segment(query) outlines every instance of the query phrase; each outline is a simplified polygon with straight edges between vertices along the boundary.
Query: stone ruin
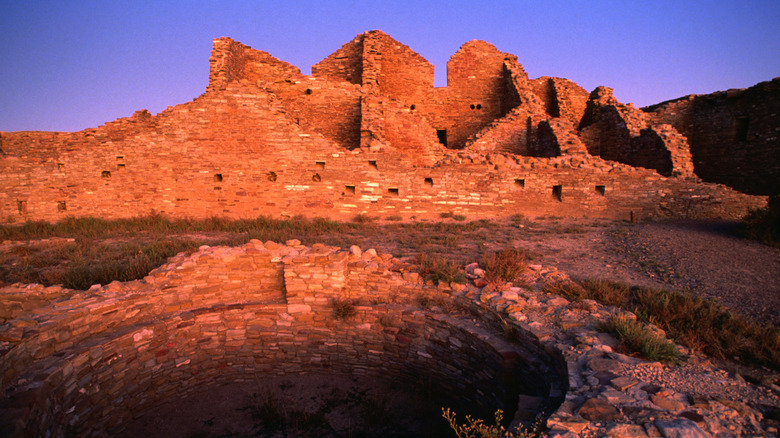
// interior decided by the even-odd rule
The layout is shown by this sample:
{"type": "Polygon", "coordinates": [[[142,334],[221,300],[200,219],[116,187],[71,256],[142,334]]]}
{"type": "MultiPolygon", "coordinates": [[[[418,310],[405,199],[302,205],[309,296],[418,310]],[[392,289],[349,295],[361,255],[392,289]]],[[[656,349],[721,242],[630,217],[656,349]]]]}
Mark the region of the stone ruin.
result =
{"type": "MultiPolygon", "coordinates": [[[[598,331],[599,324],[624,311],[588,300],[575,303],[544,291],[544,285],[567,280],[563,272],[530,264],[520,287],[510,284],[485,285],[479,269],[466,267],[473,282],[434,285],[423,280],[413,267],[389,254],[353,247],[348,250],[317,244],[307,248],[294,239],[283,245],[255,240],[236,248],[204,246],[191,255],[179,254],[141,280],[93,286],[88,292],[70,291],[59,286],[15,285],[0,288],[0,316],[9,321],[0,327],[0,436],[127,436],[133,426],[187,397],[199,395],[206,401],[211,390],[234,383],[252,385],[275,376],[319,375],[365,377],[416,392],[423,381],[438,391],[428,403],[489,419],[496,409],[502,409],[512,426],[529,425],[541,416],[550,436],[652,437],[657,436],[765,436],[759,412],[741,402],[653,386],[652,373],[665,371],[664,365],[614,353],[615,339],[598,331]],[[354,306],[354,315],[340,319],[335,304],[346,300],[354,306]]],[[[709,364],[694,371],[705,378],[723,379],[725,374],[709,364]]]]}
{"type": "Polygon", "coordinates": [[[643,109],[617,102],[609,88],[599,87],[590,93],[568,79],[546,77],[530,79],[513,54],[503,53],[484,41],[466,42],[447,64],[447,87],[433,87],[434,67],[420,55],[379,30],[362,33],[313,67],[311,76],[303,75],[297,67],[225,37],[214,40],[207,90],[200,97],[153,115],[145,110],[96,128],[73,133],[33,132],[0,132],[0,217],[10,222],[38,219],[53,221],[66,216],[128,217],[157,212],[176,217],[320,216],[341,219],[363,214],[409,218],[435,217],[446,212],[475,218],[522,215],[588,216],[626,219],[630,217],[737,217],[767,202],[763,196],[778,193],[778,109],[779,79],[759,84],[749,89],[687,97],[643,109]]]}

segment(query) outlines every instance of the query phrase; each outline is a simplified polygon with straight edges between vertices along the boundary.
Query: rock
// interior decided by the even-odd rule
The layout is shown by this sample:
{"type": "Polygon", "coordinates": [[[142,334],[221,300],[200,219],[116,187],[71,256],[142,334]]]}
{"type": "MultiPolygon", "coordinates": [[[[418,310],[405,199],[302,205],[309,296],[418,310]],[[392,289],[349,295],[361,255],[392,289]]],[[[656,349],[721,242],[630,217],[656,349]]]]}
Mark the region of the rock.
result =
{"type": "Polygon", "coordinates": [[[703,423],[704,421],[704,416],[698,413],[691,411],[686,411],[679,414],[680,417],[688,419],[697,423],[703,423]]]}
{"type": "Polygon", "coordinates": [[[473,281],[475,286],[479,288],[481,288],[487,286],[488,284],[487,280],[486,280],[482,278],[478,278],[473,281]]]}
{"type": "Polygon", "coordinates": [[[579,416],[591,421],[611,421],[619,419],[622,416],[618,410],[612,405],[606,401],[599,399],[591,398],[582,405],[578,411],[579,416]]]}
{"type": "Polygon", "coordinates": [[[362,251],[359,246],[355,245],[352,245],[349,250],[350,250],[350,253],[358,257],[362,256],[362,251]]]}
{"type": "Polygon", "coordinates": [[[620,391],[624,391],[638,384],[639,381],[631,377],[622,376],[614,379],[610,381],[610,385],[614,388],[620,391]]]}
{"type": "Polygon", "coordinates": [[[626,424],[615,424],[607,427],[607,436],[613,438],[625,438],[646,437],[648,436],[642,427],[638,425],[626,424]]]}
{"type": "Polygon", "coordinates": [[[596,372],[616,372],[620,370],[620,363],[614,360],[605,358],[598,358],[598,357],[590,360],[587,365],[592,370],[596,372]]]}
{"type": "Polygon", "coordinates": [[[679,419],[675,420],[656,420],[654,424],[665,438],[711,438],[711,436],[700,428],[697,424],[690,420],[686,419],[679,419]]]}
{"type": "Polygon", "coordinates": [[[685,404],[679,401],[669,398],[661,396],[656,395],[652,395],[651,400],[655,405],[663,409],[674,411],[680,411],[686,408],[685,404]]]}

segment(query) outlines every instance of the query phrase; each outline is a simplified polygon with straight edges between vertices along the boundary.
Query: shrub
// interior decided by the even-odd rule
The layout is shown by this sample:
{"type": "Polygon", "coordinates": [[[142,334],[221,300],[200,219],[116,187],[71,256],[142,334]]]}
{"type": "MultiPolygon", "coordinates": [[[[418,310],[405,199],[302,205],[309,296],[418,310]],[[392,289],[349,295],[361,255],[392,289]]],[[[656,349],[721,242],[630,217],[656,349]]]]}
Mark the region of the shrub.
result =
{"type": "Polygon", "coordinates": [[[458,438],[528,438],[540,436],[542,431],[542,423],[541,419],[537,421],[531,429],[527,430],[521,427],[517,432],[510,432],[502,425],[503,419],[503,411],[499,409],[494,413],[494,425],[487,425],[482,419],[475,419],[468,415],[466,417],[466,422],[462,425],[457,422],[456,414],[449,409],[442,408],[442,412],[443,418],[449,423],[450,427],[455,433],[458,438]]]}
{"type": "Polygon", "coordinates": [[[676,362],[679,358],[679,354],[674,344],[669,342],[664,338],[657,335],[641,323],[624,315],[614,316],[607,322],[600,326],[600,329],[612,334],[619,340],[622,346],[632,352],[638,353],[649,360],[668,362],[676,362]]]}
{"type": "Polygon", "coordinates": [[[769,200],[766,208],[751,211],[743,220],[737,232],[744,237],[756,240],[771,246],[780,246],[780,195],[773,195],[769,200]]]}
{"type": "Polygon", "coordinates": [[[436,284],[442,282],[447,284],[452,283],[465,283],[466,279],[465,273],[461,267],[453,261],[437,256],[431,256],[426,253],[420,253],[417,258],[417,263],[420,270],[419,274],[427,281],[432,281],[436,284]]]}
{"type": "Polygon", "coordinates": [[[481,265],[485,271],[485,278],[489,283],[494,284],[504,282],[513,282],[519,279],[528,267],[526,262],[527,256],[526,252],[515,248],[505,248],[496,252],[483,255],[481,265]]]}
{"type": "Polygon", "coordinates": [[[334,299],[332,304],[333,308],[333,317],[339,320],[345,321],[350,319],[356,315],[356,310],[354,304],[351,300],[341,299],[334,299]]]}

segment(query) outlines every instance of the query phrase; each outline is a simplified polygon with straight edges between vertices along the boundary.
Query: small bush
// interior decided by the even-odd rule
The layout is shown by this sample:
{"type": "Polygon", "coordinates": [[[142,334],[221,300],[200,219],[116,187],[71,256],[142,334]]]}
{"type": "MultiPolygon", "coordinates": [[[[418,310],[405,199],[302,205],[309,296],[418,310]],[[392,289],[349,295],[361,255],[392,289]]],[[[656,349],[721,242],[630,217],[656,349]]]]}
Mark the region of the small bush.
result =
{"type": "Polygon", "coordinates": [[[744,237],[759,241],[768,245],[775,246],[780,246],[780,195],[773,195],[769,200],[766,208],[751,211],[743,220],[738,233],[744,237]]]}
{"type": "Polygon", "coordinates": [[[366,214],[359,214],[355,216],[354,216],[352,220],[354,222],[360,224],[372,223],[372,222],[376,221],[376,217],[371,216],[366,214]]]}
{"type": "Polygon", "coordinates": [[[466,418],[466,422],[462,425],[458,423],[455,413],[448,409],[442,408],[442,417],[448,422],[450,427],[455,433],[458,438],[530,438],[540,436],[542,431],[542,419],[538,420],[531,429],[527,430],[521,427],[517,432],[510,432],[502,425],[503,421],[503,411],[499,409],[494,413],[494,425],[487,425],[482,419],[475,419],[467,414],[466,418]]]}
{"type": "Polygon", "coordinates": [[[483,255],[482,260],[480,264],[485,271],[485,280],[492,284],[504,282],[513,282],[519,279],[527,268],[527,255],[524,251],[513,248],[506,248],[496,252],[483,255]]]}
{"type": "Polygon", "coordinates": [[[431,256],[426,253],[420,253],[417,258],[417,263],[420,270],[419,274],[427,281],[432,281],[436,284],[442,282],[446,284],[453,283],[466,283],[466,278],[465,273],[459,265],[452,261],[441,257],[431,256]]]}
{"type": "Polygon", "coordinates": [[[333,308],[333,314],[334,318],[344,321],[348,320],[354,317],[357,313],[354,305],[351,300],[339,299],[334,299],[332,304],[333,308]]]}
{"type": "Polygon", "coordinates": [[[621,345],[630,351],[637,353],[650,360],[668,362],[676,362],[679,358],[679,354],[674,344],[667,341],[665,338],[658,336],[640,322],[625,316],[614,316],[607,322],[600,327],[600,329],[612,334],[620,341],[621,345]]]}

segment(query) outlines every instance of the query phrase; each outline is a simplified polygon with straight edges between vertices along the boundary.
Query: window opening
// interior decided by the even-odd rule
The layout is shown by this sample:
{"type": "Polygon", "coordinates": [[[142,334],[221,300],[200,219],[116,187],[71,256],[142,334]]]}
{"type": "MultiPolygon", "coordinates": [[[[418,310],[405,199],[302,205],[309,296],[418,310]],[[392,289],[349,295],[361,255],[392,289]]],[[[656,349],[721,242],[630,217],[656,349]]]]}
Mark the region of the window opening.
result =
{"type": "Polygon", "coordinates": [[[432,187],[433,185],[433,179],[431,178],[425,178],[424,180],[424,184],[427,186],[432,187]]]}
{"type": "Polygon", "coordinates": [[[118,165],[117,163],[117,170],[120,170],[125,168],[127,166],[123,163],[119,163],[118,165]]]}
{"type": "Polygon", "coordinates": [[[58,163],[57,166],[59,172],[64,172],[65,167],[64,163],[58,163]]]}
{"type": "Polygon", "coordinates": [[[595,188],[596,192],[602,196],[606,195],[605,194],[605,185],[596,185],[595,188]]]}
{"type": "Polygon", "coordinates": [[[523,179],[515,179],[514,182],[516,187],[520,188],[524,188],[525,186],[525,180],[523,179]]]}
{"type": "Polygon", "coordinates": [[[317,169],[324,169],[325,167],[325,161],[316,161],[315,164],[317,169]]]}
{"type": "Polygon", "coordinates": [[[320,182],[321,180],[321,175],[320,177],[319,173],[315,173],[312,177],[312,181],[315,182],[320,182]]]}
{"type": "Polygon", "coordinates": [[[475,105],[473,104],[471,104],[470,107],[470,109],[474,110],[475,109],[475,105]]]}
{"type": "Polygon", "coordinates": [[[447,133],[446,129],[437,129],[437,136],[440,144],[447,146],[447,133]]]}
{"type": "Polygon", "coordinates": [[[376,160],[369,160],[368,162],[369,166],[375,169],[378,169],[377,162],[376,160]]]}
{"type": "Polygon", "coordinates": [[[749,121],[749,117],[745,116],[741,116],[736,118],[736,128],[735,141],[747,141],[748,137],[749,121]]]}
{"type": "Polygon", "coordinates": [[[393,196],[399,196],[399,189],[397,188],[388,188],[388,193],[393,196]]]}
{"type": "Polygon", "coordinates": [[[111,172],[109,171],[105,170],[101,172],[101,177],[104,178],[111,178],[111,172]]]}
{"type": "Polygon", "coordinates": [[[275,172],[271,171],[266,174],[268,181],[273,182],[277,181],[277,175],[275,172]]]}
{"type": "Polygon", "coordinates": [[[355,194],[355,186],[353,185],[345,185],[345,193],[348,194],[355,194]]]}
{"type": "Polygon", "coordinates": [[[554,198],[559,201],[562,201],[562,185],[554,185],[552,189],[552,193],[554,198]]]}
{"type": "Polygon", "coordinates": [[[312,89],[308,88],[305,90],[305,94],[307,95],[311,95],[312,93],[312,89]]]}
{"type": "Polygon", "coordinates": [[[476,107],[477,110],[479,110],[483,107],[482,106],[481,104],[477,104],[476,107]]]}
{"type": "Polygon", "coordinates": [[[27,201],[19,200],[17,202],[17,206],[18,212],[19,214],[23,214],[27,213],[27,201]]]}
{"type": "Polygon", "coordinates": [[[57,210],[60,211],[66,211],[67,209],[66,205],[66,201],[58,201],[57,210]]]}
{"type": "Polygon", "coordinates": [[[223,181],[223,177],[222,174],[218,174],[220,173],[216,174],[215,174],[213,178],[214,182],[221,182],[223,181]]]}
{"type": "Polygon", "coordinates": [[[410,110],[414,110],[416,109],[416,105],[414,104],[413,103],[410,107],[410,110]]]}

